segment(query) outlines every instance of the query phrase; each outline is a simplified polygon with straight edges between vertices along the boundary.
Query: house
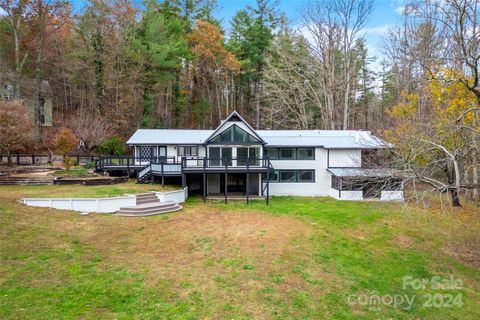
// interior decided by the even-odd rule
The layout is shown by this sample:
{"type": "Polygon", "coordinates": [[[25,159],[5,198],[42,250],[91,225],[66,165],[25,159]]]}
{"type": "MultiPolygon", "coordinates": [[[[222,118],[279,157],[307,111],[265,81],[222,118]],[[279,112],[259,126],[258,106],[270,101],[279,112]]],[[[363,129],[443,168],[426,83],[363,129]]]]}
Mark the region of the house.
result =
{"type": "Polygon", "coordinates": [[[260,197],[279,196],[329,196],[343,200],[361,200],[369,198],[376,198],[382,200],[403,200],[403,182],[391,169],[367,167],[365,160],[367,155],[373,151],[392,147],[367,131],[313,130],[254,130],[237,112],[233,112],[214,130],[152,129],[138,129],[126,143],[133,149],[133,157],[116,159],[108,158],[101,158],[97,165],[98,170],[107,171],[124,170],[135,171],[139,182],[157,181],[182,183],[191,192],[199,192],[204,198],[211,197],[224,197],[239,196],[247,198],[260,197]]]}
{"type": "MultiPolygon", "coordinates": [[[[35,100],[33,96],[33,92],[28,93],[21,96],[22,101],[24,101],[27,107],[28,115],[32,122],[34,122],[35,116],[35,112],[39,113],[38,114],[38,118],[39,124],[43,127],[51,127],[53,122],[53,93],[50,85],[48,81],[43,80],[41,84],[39,95],[39,110],[35,111],[35,100]]],[[[14,99],[14,89],[13,85],[9,82],[4,82],[6,83],[0,81],[0,99],[5,101],[14,99]]]]}

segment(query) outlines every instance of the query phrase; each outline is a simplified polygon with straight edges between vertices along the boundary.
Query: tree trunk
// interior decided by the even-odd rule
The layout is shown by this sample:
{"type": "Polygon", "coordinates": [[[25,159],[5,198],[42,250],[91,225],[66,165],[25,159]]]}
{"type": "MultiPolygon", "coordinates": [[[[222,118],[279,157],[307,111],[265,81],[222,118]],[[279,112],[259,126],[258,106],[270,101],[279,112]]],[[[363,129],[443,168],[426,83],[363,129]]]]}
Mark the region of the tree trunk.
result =
{"type": "MultiPolygon", "coordinates": [[[[478,163],[478,158],[477,149],[473,149],[472,160],[472,182],[473,186],[472,190],[471,197],[473,201],[478,201],[479,199],[478,184],[479,184],[478,163]]],[[[476,133],[473,133],[473,136],[472,143],[475,147],[477,144],[477,140],[476,133]]]]}
{"type": "Polygon", "coordinates": [[[457,207],[461,207],[461,204],[459,194],[459,189],[457,188],[450,188],[450,192],[452,204],[452,206],[457,207]]]}
{"type": "Polygon", "coordinates": [[[460,186],[460,177],[458,169],[458,163],[455,161],[457,160],[453,160],[448,162],[445,168],[445,171],[447,176],[447,180],[449,185],[448,189],[450,193],[452,206],[456,207],[460,207],[461,205],[459,194],[460,186]]]}

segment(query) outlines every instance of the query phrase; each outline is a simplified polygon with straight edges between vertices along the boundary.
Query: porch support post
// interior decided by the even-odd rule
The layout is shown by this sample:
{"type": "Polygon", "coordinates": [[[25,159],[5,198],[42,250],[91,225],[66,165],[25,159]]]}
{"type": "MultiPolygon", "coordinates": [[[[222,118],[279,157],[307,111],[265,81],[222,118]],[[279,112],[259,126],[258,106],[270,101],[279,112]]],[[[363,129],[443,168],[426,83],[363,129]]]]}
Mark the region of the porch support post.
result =
{"type": "Polygon", "coordinates": [[[203,175],[203,185],[202,189],[203,193],[203,199],[204,203],[206,202],[207,190],[206,191],[207,184],[206,177],[206,173],[204,170],[203,175]]]}
{"type": "Polygon", "coordinates": [[[152,165],[150,162],[150,170],[151,180],[151,184],[155,183],[154,182],[154,176],[152,170],[152,165]]]}
{"type": "Polygon", "coordinates": [[[268,207],[269,203],[269,179],[270,173],[268,170],[266,177],[267,181],[266,196],[266,204],[268,207]]]}
{"type": "Polygon", "coordinates": [[[338,189],[339,193],[339,198],[341,198],[342,183],[342,178],[339,177],[339,191],[338,189]]]}
{"type": "Polygon", "coordinates": [[[185,188],[186,184],[186,178],[185,173],[182,173],[182,188],[185,188]]]}
{"type": "Polygon", "coordinates": [[[246,203],[249,204],[249,158],[247,158],[247,165],[246,182],[246,203]]]}
{"type": "Polygon", "coordinates": [[[162,161],[161,166],[161,179],[162,187],[164,187],[164,164],[162,161]]]}
{"type": "Polygon", "coordinates": [[[228,201],[227,199],[228,189],[228,180],[227,165],[225,166],[224,181],[224,197],[225,205],[228,201]]]}

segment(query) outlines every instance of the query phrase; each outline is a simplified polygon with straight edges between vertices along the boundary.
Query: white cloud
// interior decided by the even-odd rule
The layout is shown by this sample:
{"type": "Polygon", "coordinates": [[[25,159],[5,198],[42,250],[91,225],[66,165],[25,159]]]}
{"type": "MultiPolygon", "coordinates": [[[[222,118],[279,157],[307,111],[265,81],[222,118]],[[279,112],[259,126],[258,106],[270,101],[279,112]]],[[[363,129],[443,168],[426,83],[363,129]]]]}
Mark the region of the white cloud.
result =
{"type": "Polygon", "coordinates": [[[387,24],[386,25],[382,25],[371,27],[367,27],[363,29],[362,28],[362,33],[369,34],[381,35],[385,35],[392,26],[393,25],[387,24]]]}
{"type": "Polygon", "coordinates": [[[0,16],[5,16],[7,14],[5,10],[1,8],[0,9],[0,16]]]}
{"type": "Polygon", "coordinates": [[[399,6],[395,8],[394,11],[399,15],[403,15],[405,11],[405,6],[399,6]]]}

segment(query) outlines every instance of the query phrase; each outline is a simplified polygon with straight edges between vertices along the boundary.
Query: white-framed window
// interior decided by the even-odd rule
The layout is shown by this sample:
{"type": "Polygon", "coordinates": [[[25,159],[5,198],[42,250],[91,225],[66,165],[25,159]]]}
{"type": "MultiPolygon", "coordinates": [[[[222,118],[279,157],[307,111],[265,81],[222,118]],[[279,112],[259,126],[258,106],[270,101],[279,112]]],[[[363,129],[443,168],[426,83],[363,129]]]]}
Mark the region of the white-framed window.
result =
{"type": "Polygon", "coordinates": [[[182,157],[185,156],[189,157],[192,156],[197,156],[198,152],[198,150],[197,146],[178,146],[178,156],[182,157]]]}

